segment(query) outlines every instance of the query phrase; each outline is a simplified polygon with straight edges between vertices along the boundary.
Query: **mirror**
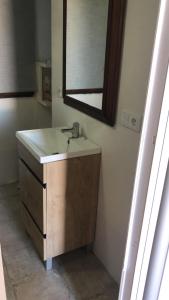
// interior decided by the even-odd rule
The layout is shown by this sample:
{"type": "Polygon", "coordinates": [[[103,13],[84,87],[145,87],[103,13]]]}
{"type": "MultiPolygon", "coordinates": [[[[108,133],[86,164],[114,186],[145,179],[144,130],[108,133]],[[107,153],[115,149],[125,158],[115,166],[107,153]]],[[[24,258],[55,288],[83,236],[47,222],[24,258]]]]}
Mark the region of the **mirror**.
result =
{"type": "Polygon", "coordinates": [[[116,109],[117,103],[119,84],[123,32],[126,0],[68,0],[64,0],[64,14],[63,18],[64,22],[63,43],[63,94],[65,103],[83,112],[112,126],[115,124],[116,109]]]}

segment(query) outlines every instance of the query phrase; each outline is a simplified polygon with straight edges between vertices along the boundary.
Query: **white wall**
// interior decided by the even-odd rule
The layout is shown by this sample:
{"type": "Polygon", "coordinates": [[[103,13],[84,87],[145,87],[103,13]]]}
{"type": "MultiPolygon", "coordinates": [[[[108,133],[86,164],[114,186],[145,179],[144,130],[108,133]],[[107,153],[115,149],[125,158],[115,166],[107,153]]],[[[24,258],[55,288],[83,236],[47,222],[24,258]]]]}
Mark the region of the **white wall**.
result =
{"type": "MultiPolygon", "coordinates": [[[[11,0],[0,0],[0,63],[1,67],[0,78],[0,92],[13,92],[22,90],[24,87],[24,91],[33,90],[35,85],[34,75],[35,69],[35,32],[37,34],[38,46],[42,48],[41,53],[38,47],[38,59],[41,58],[42,53],[47,58],[51,48],[50,39],[51,29],[49,25],[51,21],[50,14],[50,1],[31,1],[24,2],[21,0],[9,1],[11,0]],[[37,32],[35,29],[35,3],[38,7],[39,15],[37,12],[37,32]]],[[[51,126],[51,111],[43,107],[32,98],[16,98],[14,99],[0,99],[0,185],[17,180],[18,175],[16,141],[15,134],[16,130],[20,130],[51,126]]]]}
{"type": "Polygon", "coordinates": [[[36,60],[39,61],[51,60],[51,0],[36,0],[35,3],[35,14],[36,34],[36,60]]]}
{"type": "Polygon", "coordinates": [[[58,0],[53,0],[52,5],[52,20],[53,36],[52,35],[53,68],[53,126],[70,124],[74,121],[79,121],[88,137],[102,147],[102,161],[99,194],[99,200],[96,235],[95,246],[94,251],[118,283],[120,280],[126,238],[129,215],[135,171],[140,135],[125,128],[120,126],[119,120],[122,109],[127,109],[143,115],[145,102],[153,45],[155,28],[158,10],[159,0],[142,1],[128,0],[125,34],[120,90],[118,103],[117,122],[116,126],[112,128],[65,105],[59,96],[62,86],[62,3],[58,0]]]}
{"type": "Polygon", "coordinates": [[[51,0],[31,0],[27,1],[17,0],[0,0],[0,78],[0,92],[4,93],[8,92],[23,91],[32,91],[36,88],[35,79],[35,66],[34,62],[37,61],[51,60],[51,0]]]}
{"type": "Polygon", "coordinates": [[[18,98],[13,99],[0,99],[0,185],[16,181],[18,178],[18,168],[17,153],[15,133],[18,130],[31,129],[35,128],[50,127],[51,125],[51,113],[49,109],[43,107],[33,98],[18,98]]]}
{"type": "Polygon", "coordinates": [[[68,0],[67,3],[67,36],[66,43],[67,47],[66,64],[67,71],[66,82],[66,88],[69,89],[103,88],[105,55],[106,45],[107,22],[108,6],[108,0],[105,1],[101,0],[68,0]]]}
{"type": "Polygon", "coordinates": [[[35,9],[34,0],[27,1],[17,0],[0,0],[0,92],[3,93],[25,91],[31,91],[35,89],[35,69],[34,65],[35,57],[35,9]]]}

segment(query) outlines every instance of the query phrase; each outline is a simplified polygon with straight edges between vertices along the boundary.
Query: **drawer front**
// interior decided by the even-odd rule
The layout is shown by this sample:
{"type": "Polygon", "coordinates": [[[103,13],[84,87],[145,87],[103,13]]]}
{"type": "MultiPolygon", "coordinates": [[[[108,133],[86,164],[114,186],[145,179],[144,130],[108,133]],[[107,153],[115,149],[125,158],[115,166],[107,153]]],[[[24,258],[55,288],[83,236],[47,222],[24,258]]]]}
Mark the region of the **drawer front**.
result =
{"type": "Polygon", "coordinates": [[[34,176],[27,168],[22,161],[19,161],[20,179],[21,196],[21,200],[25,205],[32,216],[35,222],[39,228],[42,233],[42,234],[46,234],[46,190],[39,182],[34,176]]]}
{"type": "Polygon", "coordinates": [[[47,259],[46,254],[46,240],[40,232],[36,225],[33,221],[31,217],[28,212],[22,204],[21,206],[21,210],[22,220],[26,230],[30,236],[40,256],[44,261],[47,259]]]}
{"type": "Polygon", "coordinates": [[[19,157],[25,162],[38,178],[42,183],[46,183],[46,165],[40,164],[32,155],[19,141],[18,143],[18,147],[19,157]]]}

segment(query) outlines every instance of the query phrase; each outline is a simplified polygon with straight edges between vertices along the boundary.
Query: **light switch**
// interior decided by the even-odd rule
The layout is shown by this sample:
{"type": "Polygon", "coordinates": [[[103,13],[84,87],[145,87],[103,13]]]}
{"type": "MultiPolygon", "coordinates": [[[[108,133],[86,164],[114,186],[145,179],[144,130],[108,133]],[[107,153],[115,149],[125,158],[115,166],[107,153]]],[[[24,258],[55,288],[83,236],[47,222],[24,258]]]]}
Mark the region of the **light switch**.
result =
{"type": "Polygon", "coordinates": [[[129,128],[137,132],[140,132],[141,130],[142,121],[142,117],[136,114],[132,113],[130,114],[129,123],[129,128]]]}

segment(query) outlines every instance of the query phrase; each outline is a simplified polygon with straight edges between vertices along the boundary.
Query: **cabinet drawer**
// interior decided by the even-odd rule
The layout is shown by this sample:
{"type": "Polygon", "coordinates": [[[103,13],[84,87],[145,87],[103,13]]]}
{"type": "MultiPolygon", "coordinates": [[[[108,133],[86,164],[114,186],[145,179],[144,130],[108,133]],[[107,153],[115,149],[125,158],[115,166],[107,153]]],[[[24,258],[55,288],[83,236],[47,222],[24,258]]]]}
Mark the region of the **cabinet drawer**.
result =
{"type": "Polygon", "coordinates": [[[39,228],[42,233],[42,234],[46,234],[46,190],[39,182],[24,164],[22,161],[19,161],[20,184],[21,192],[21,200],[25,205],[32,216],[35,222],[39,228]]]}
{"type": "Polygon", "coordinates": [[[42,164],[39,163],[26,148],[26,147],[19,142],[18,143],[18,147],[19,157],[24,160],[24,161],[30,168],[42,183],[46,183],[46,165],[42,164]]]}
{"type": "Polygon", "coordinates": [[[31,217],[28,212],[22,204],[21,206],[21,210],[22,220],[26,230],[30,236],[40,256],[43,260],[46,260],[46,240],[40,232],[36,225],[33,221],[31,217]]]}

